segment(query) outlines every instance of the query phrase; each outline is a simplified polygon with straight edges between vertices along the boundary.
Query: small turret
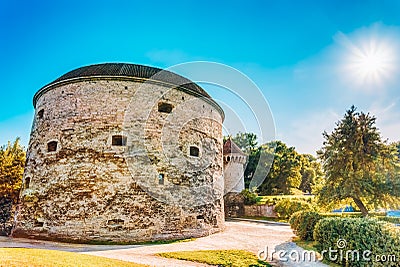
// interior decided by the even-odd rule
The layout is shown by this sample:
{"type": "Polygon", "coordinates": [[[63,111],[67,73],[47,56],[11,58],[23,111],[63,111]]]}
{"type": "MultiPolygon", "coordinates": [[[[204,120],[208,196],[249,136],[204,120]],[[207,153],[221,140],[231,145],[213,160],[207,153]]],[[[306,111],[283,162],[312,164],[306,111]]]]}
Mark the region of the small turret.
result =
{"type": "Polygon", "coordinates": [[[244,167],[247,160],[247,156],[233,141],[230,136],[229,138],[224,144],[223,148],[224,168],[224,179],[225,183],[224,190],[224,194],[231,193],[239,193],[245,188],[244,179],[244,167]]]}

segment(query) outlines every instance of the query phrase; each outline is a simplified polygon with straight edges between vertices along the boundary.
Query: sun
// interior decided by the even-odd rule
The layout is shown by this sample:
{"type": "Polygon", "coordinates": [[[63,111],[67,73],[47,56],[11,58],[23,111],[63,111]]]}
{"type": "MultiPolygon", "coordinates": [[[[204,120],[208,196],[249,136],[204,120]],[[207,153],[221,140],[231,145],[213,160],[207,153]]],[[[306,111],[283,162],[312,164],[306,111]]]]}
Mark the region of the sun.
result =
{"type": "Polygon", "coordinates": [[[372,39],[364,39],[357,43],[349,42],[347,43],[344,70],[349,79],[354,85],[366,88],[376,88],[381,87],[393,77],[393,73],[396,66],[394,60],[396,56],[394,50],[389,43],[377,38],[372,39]]]}
{"type": "Polygon", "coordinates": [[[353,71],[356,75],[359,80],[360,78],[362,82],[375,84],[380,83],[388,76],[391,70],[391,59],[387,52],[387,50],[383,49],[369,49],[365,51],[360,51],[354,56],[353,61],[353,71]]]}
{"type": "Polygon", "coordinates": [[[360,71],[364,73],[366,75],[372,75],[376,74],[385,70],[385,58],[384,56],[377,53],[370,53],[372,54],[367,54],[360,59],[360,71]]]}

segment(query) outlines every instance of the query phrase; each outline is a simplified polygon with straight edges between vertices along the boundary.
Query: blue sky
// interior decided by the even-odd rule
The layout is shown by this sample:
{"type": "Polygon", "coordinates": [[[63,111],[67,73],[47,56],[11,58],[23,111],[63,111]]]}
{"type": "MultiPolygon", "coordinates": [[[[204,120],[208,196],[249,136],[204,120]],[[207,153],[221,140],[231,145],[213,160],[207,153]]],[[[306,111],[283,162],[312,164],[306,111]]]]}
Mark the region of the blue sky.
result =
{"type": "Polygon", "coordinates": [[[165,68],[175,64],[196,60],[213,61],[229,65],[243,72],[256,83],[269,103],[276,125],[276,138],[296,147],[300,152],[313,154],[322,144],[322,130],[330,131],[348,108],[354,105],[377,116],[377,123],[384,137],[392,141],[400,140],[400,69],[400,1],[390,1],[200,1],[30,1],[0,0],[0,54],[1,58],[0,73],[2,88],[2,103],[0,107],[0,145],[19,136],[27,145],[33,114],[32,97],[38,89],[70,70],[85,65],[106,62],[129,62],[165,68]]]}

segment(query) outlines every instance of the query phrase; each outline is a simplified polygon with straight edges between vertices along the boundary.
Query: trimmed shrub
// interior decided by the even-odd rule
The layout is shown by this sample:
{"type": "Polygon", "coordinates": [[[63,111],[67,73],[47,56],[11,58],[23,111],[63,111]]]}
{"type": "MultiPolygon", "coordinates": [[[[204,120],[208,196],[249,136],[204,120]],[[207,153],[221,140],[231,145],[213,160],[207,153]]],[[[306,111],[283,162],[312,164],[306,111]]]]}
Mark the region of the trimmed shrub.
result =
{"type": "Polygon", "coordinates": [[[377,217],[378,219],[379,220],[389,222],[391,223],[400,225],[400,218],[398,217],[392,217],[381,216],[377,217]]]}
{"type": "Polygon", "coordinates": [[[285,199],[280,199],[277,203],[274,209],[274,210],[278,215],[281,218],[287,219],[294,213],[298,211],[306,211],[313,210],[313,206],[309,203],[304,201],[285,199]]]}
{"type": "Polygon", "coordinates": [[[363,216],[361,212],[330,212],[326,213],[319,213],[325,218],[362,218],[363,216]]]}
{"type": "Polygon", "coordinates": [[[318,221],[322,219],[323,217],[316,212],[312,211],[300,211],[296,212],[290,217],[289,222],[296,235],[302,240],[306,240],[310,241],[314,240],[313,237],[314,228],[318,221]]]}
{"type": "Polygon", "coordinates": [[[375,219],[365,218],[326,218],[320,220],[316,225],[314,231],[314,238],[317,243],[318,250],[323,254],[324,258],[345,266],[398,266],[400,258],[400,230],[392,225],[375,219]],[[378,257],[383,255],[386,257],[387,261],[383,262],[378,261],[378,257]],[[336,252],[329,256],[329,251],[336,250],[336,252]],[[368,251],[372,252],[369,255],[368,251]]]}
{"type": "MultiPolygon", "coordinates": [[[[363,218],[361,212],[347,212],[343,213],[320,213],[321,216],[325,218],[363,218]]],[[[369,213],[370,218],[375,218],[379,220],[379,221],[383,221],[399,225],[400,223],[400,218],[398,217],[388,217],[384,215],[381,214],[383,213],[376,213],[373,212],[369,213]]]]}
{"type": "Polygon", "coordinates": [[[244,204],[247,205],[252,205],[257,203],[257,201],[258,195],[254,192],[253,192],[248,189],[244,189],[240,194],[244,197],[244,204]]]}

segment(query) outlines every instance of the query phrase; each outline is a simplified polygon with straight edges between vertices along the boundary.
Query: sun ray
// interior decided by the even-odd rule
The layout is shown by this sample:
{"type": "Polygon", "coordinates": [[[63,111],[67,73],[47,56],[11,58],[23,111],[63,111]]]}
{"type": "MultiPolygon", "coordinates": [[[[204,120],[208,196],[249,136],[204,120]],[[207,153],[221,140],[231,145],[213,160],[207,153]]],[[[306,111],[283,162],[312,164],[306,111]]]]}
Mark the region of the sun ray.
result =
{"type": "Polygon", "coordinates": [[[355,41],[351,40],[345,35],[341,33],[337,39],[345,50],[344,56],[342,62],[342,70],[347,78],[348,81],[354,86],[366,89],[371,88],[379,88],[386,84],[386,83],[393,75],[396,65],[394,60],[396,57],[394,49],[386,40],[373,36],[355,41]]]}

